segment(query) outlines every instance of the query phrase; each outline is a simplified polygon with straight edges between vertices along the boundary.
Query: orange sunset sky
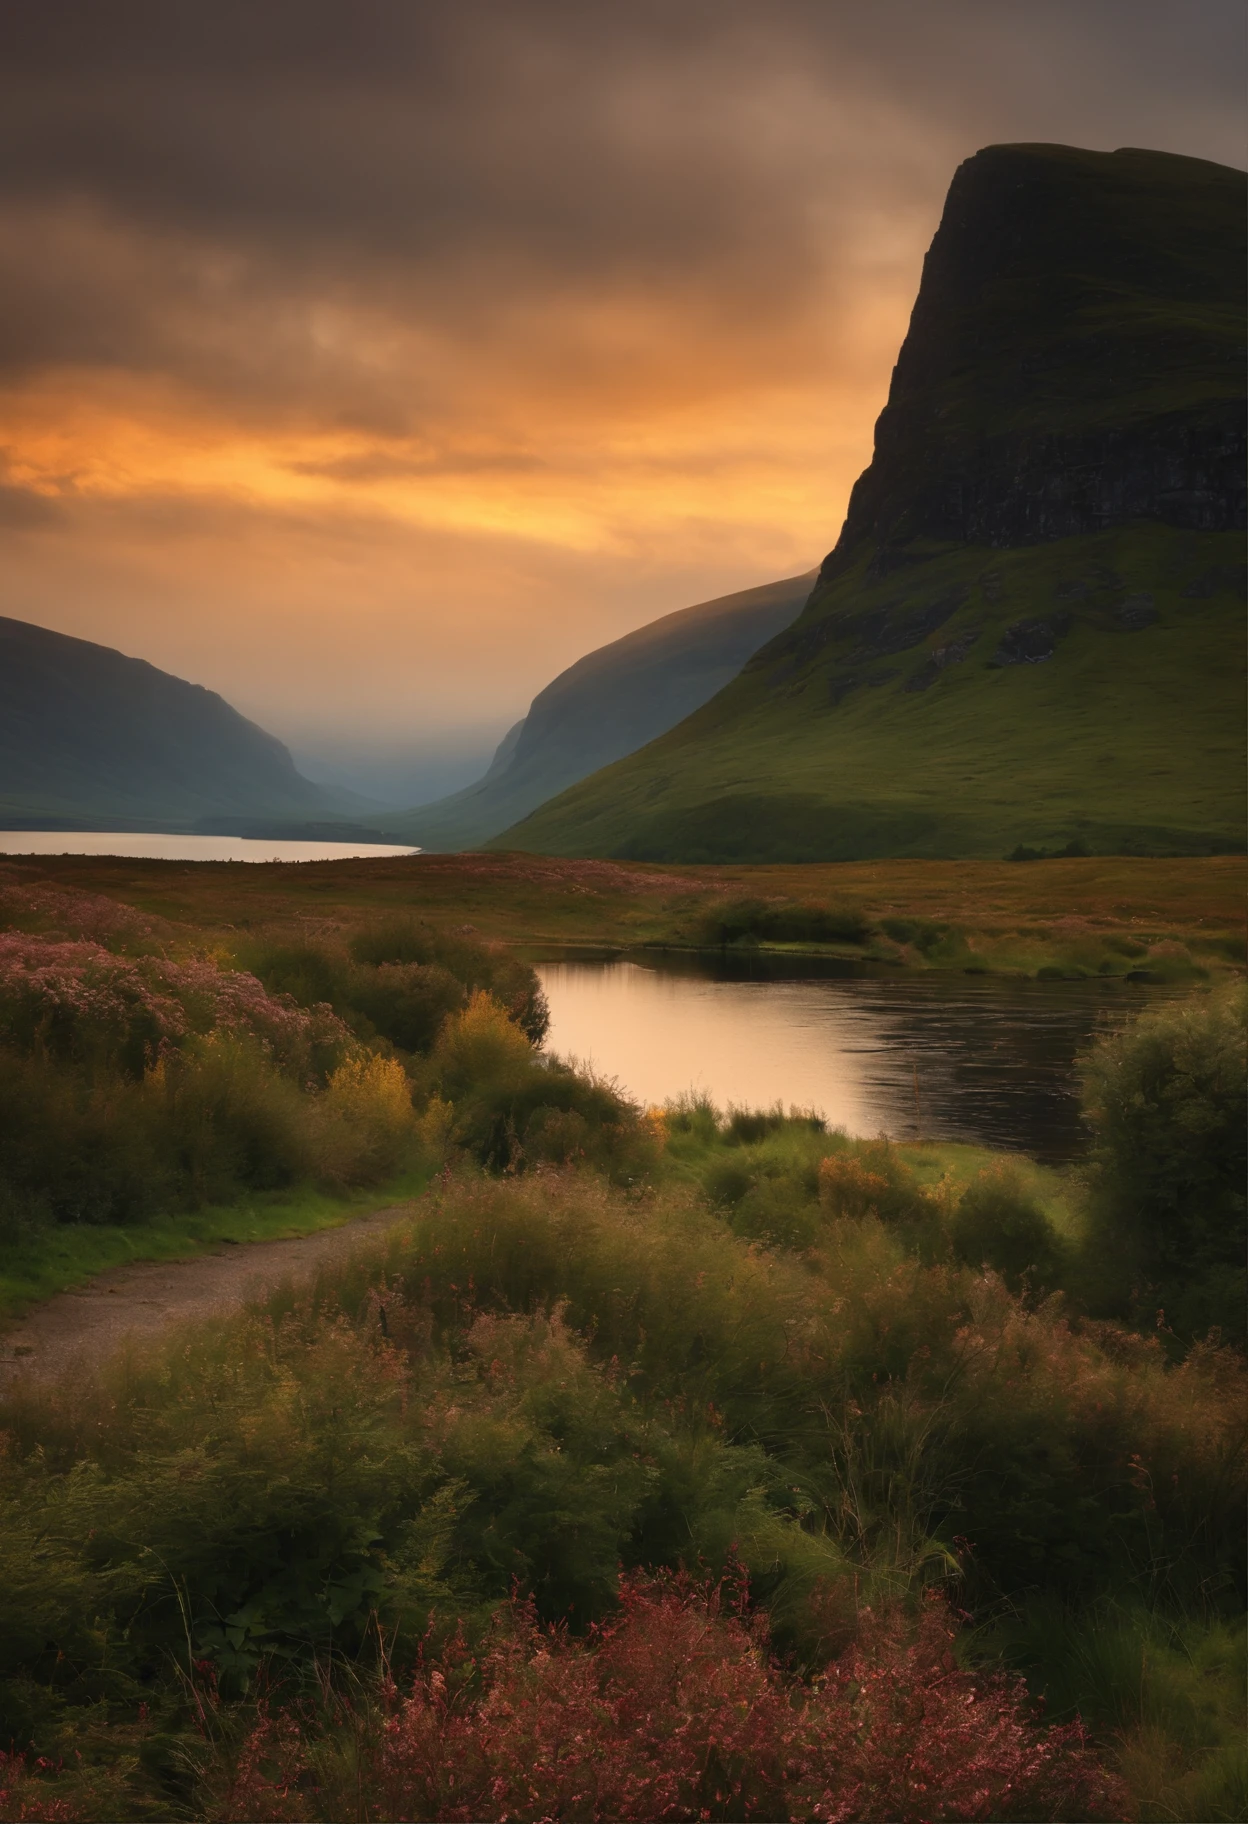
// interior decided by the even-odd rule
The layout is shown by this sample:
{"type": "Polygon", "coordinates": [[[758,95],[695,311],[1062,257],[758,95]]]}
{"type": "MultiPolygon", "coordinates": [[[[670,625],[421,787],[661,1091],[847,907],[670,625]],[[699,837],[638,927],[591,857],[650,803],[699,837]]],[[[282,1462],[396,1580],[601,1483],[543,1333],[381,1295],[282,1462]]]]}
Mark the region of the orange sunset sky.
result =
{"type": "Polygon", "coordinates": [[[204,4],[17,3],[0,25],[0,612],[121,648],[213,688],[292,744],[307,771],[413,800],[459,784],[541,685],[580,654],[673,608],[812,567],[834,542],[851,484],[863,465],[947,183],[958,160],[995,139],[1150,145],[1242,164],[1242,22],[1223,0],[898,4],[476,0],[252,0],[204,4]]]}

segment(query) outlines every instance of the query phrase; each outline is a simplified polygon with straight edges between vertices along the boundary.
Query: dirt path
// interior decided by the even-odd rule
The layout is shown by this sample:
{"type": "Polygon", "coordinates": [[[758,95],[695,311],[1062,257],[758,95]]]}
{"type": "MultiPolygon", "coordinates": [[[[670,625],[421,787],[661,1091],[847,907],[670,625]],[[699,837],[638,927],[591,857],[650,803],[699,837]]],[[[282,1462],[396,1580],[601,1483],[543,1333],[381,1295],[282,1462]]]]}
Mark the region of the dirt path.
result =
{"type": "Polygon", "coordinates": [[[73,1368],[94,1369],[128,1339],[148,1341],[175,1324],[201,1321],[235,1309],[286,1280],[308,1276],[323,1263],[348,1255],[363,1238],[392,1226],[405,1212],[406,1206],[395,1206],[312,1235],[247,1244],[224,1245],[212,1253],[172,1262],[140,1262],[107,1272],[79,1288],[58,1294],[0,1335],[0,1392],[19,1379],[53,1380],[73,1368]]]}

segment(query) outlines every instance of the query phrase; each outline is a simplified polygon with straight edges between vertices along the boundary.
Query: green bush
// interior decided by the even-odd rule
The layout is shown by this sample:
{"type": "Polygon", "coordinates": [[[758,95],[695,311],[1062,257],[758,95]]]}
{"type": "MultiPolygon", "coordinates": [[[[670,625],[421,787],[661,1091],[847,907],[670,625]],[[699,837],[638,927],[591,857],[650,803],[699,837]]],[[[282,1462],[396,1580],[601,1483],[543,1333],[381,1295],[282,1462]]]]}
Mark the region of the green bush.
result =
{"type": "Polygon", "coordinates": [[[268,945],[248,955],[247,962],[271,994],[286,993],[305,1008],[326,1003],[341,1015],[350,1007],[349,970],[345,956],[325,945],[305,942],[268,945]]]}
{"type": "Polygon", "coordinates": [[[346,949],[308,941],[251,947],[245,952],[247,962],[271,993],[287,993],[306,1008],[326,1003],[366,1041],[379,1036],[407,1052],[421,1054],[430,1051],[446,1018],[463,1007],[470,993],[489,992],[533,1043],[540,1043],[549,1025],[549,1013],[534,970],[518,959],[464,935],[441,932],[417,919],[401,917],[373,924],[356,933],[346,949]]]}
{"type": "Polygon", "coordinates": [[[642,1177],[658,1160],[658,1138],[616,1086],[537,1053],[525,1035],[491,996],[478,992],[463,1012],[446,1022],[430,1060],[436,1089],[455,1106],[454,1137],[477,1161],[492,1170],[520,1170],[528,1163],[582,1161],[599,1167],[618,1183],[642,1177]]]}
{"type": "Polygon", "coordinates": [[[868,942],[872,927],[862,915],[852,910],[811,903],[779,902],[750,898],[716,901],[699,910],[689,931],[693,942],[703,946],[716,947],[755,942],[841,944],[860,945],[868,942]]]}
{"type": "Polygon", "coordinates": [[[330,1079],[324,1093],[314,1105],[317,1175],[322,1181],[344,1185],[375,1183],[394,1174],[407,1162],[417,1142],[418,1126],[413,1108],[410,1083],[399,1061],[366,1052],[344,1062],[330,1079]]]}
{"type": "Polygon", "coordinates": [[[1084,1115],[1093,1132],[1089,1162],[1091,1271],[1108,1308],[1146,1318],[1162,1306],[1169,1325],[1183,1335],[1200,1334],[1212,1324],[1243,1332],[1246,1183],[1248,1176],[1245,1111],[1248,1106],[1248,988],[1237,985],[1155,1008],[1121,1031],[1099,1039],[1082,1061],[1084,1115]]]}
{"type": "Polygon", "coordinates": [[[314,1176],[316,1160],[311,1100],[292,1082],[275,1070],[265,1052],[253,1041],[220,1032],[198,1042],[191,1054],[162,1063],[148,1078],[146,1088],[150,1105],[160,1120],[162,1138],[177,1171],[183,1201],[195,1204],[229,1201],[242,1188],[272,1190],[314,1176]]]}
{"type": "Polygon", "coordinates": [[[466,993],[464,982],[439,964],[389,963],[375,967],[359,966],[352,970],[349,982],[349,1013],[363,1014],[372,1031],[408,1053],[426,1053],[430,1051],[446,1019],[465,1005],[466,993]]]}
{"type": "Polygon", "coordinates": [[[987,1266],[1001,1273],[1013,1290],[1019,1290],[1026,1278],[1037,1286],[1051,1288],[1062,1279],[1066,1252],[1050,1221],[1023,1184],[1017,1172],[1003,1163],[981,1172],[960,1196],[950,1225],[953,1248],[958,1259],[973,1267],[987,1266]]]}
{"type": "Polygon", "coordinates": [[[87,1076],[69,1064],[42,1055],[28,1056],[0,1047],[0,1189],[13,1231],[39,1229],[41,1221],[107,1223],[139,1222],[155,1213],[174,1190],[174,1174],[152,1102],[144,1087],[118,1072],[98,1071],[87,1076]]]}
{"type": "Polygon", "coordinates": [[[387,965],[437,966],[458,980],[468,994],[486,991],[501,1004],[516,1025],[535,1044],[542,1042],[549,1025],[549,1010],[533,968],[500,948],[491,947],[463,934],[444,932],[411,917],[398,917],[365,928],[351,940],[351,953],[356,962],[377,969],[387,965]]]}

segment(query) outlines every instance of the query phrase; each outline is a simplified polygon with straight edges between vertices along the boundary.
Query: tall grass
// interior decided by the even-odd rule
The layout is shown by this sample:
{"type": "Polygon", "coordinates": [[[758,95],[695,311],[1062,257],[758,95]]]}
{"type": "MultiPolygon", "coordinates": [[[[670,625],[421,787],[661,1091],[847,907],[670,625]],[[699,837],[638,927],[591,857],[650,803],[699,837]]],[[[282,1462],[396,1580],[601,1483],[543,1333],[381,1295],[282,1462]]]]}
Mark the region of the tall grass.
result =
{"type": "Polygon", "coordinates": [[[254,959],[265,978],[132,945],[24,934],[7,951],[0,1095],[23,1118],[0,1127],[0,1221],[80,1220],[305,1181],[343,1186],[392,1173],[418,1148],[443,1166],[438,1185],[388,1234],[237,1317],[53,1388],[12,1391],[0,1412],[0,1733],[19,1753],[0,1766],[0,1816],[492,1816],[586,1815],[867,1817],[1234,1816],[1243,1804],[1235,1684],[1244,1590],[1245,1362],[1232,1346],[1144,1323],[1138,1288],[1163,1271],[1205,1286],[1236,1215],[1230,1163],[1243,1004],[1210,1001],[1105,1043],[1087,1065],[1096,1146],[1084,1234],[1053,1222],[1031,1176],[1008,1164],[922,1182],[898,1147],[849,1139],[799,1111],[718,1111],[694,1098],[643,1114],[613,1086],[535,1050],[531,979],[480,946],[400,921],[339,946],[290,946],[254,959]],[[1046,1735],[999,1666],[1021,1668],[1060,1726],[1046,1735]],[[1127,1776],[1131,1797],[1087,1754],[1076,1711],[1127,1776]],[[1165,1170],[1140,1180],[1136,1135],[1165,1170]],[[975,1620],[955,1643],[951,1603],[975,1620]]]}

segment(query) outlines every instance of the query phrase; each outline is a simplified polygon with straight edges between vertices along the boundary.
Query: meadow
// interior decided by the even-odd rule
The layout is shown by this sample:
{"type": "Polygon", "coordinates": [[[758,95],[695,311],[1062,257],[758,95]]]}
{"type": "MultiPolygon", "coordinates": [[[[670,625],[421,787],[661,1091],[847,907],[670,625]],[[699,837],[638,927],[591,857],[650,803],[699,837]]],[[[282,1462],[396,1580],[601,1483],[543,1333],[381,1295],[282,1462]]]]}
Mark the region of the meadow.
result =
{"type": "MultiPolygon", "coordinates": [[[[1184,931],[1194,991],[1096,1045],[1082,1067],[1089,1150],[1077,1175],[963,1149],[853,1139],[798,1111],[720,1111],[692,1099],[651,1110],[539,1050],[546,1015],[532,970],[487,925],[520,867],[462,858],[425,867],[248,872],[93,863],[5,881],[0,993],[6,1099],[25,1098],[0,1152],[8,1250],[35,1262],[66,1236],[209,1234],[223,1221],[327,1220],[408,1193],[391,1229],[305,1283],[92,1374],[10,1388],[1,1409],[5,1568],[0,1590],[0,1818],[409,1818],[1228,1819],[1245,1815],[1242,1294],[1245,990],[1215,951],[1227,875],[1152,876],[1148,933],[1184,931]]],[[[697,891],[561,867],[529,880],[528,937],[549,905],[591,926],[588,891],[708,942],[856,944],[883,918],[918,912],[902,885],[747,894],[722,872],[697,891]]],[[[974,883],[934,880],[925,917],[951,928],[974,883]]],[[[999,871],[1033,894],[1056,862],[999,871]]]]}

